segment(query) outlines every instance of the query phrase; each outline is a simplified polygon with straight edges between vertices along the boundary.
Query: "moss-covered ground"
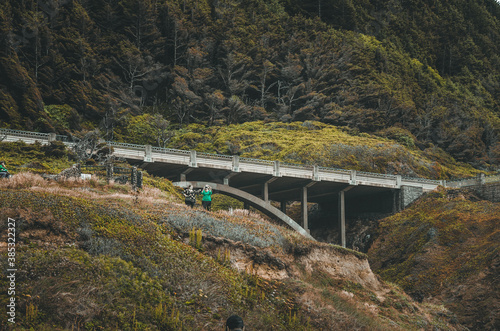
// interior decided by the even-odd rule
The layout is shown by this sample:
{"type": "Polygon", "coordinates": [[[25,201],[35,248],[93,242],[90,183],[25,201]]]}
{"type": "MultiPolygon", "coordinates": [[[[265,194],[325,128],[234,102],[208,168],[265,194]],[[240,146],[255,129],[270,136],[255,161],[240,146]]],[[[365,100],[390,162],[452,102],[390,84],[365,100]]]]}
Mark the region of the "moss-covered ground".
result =
{"type": "MultiPolygon", "coordinates": [[[[430,144],[417,146],[410,132],[396,128],[384,130],[372,135],[363,133],[344,127],[338,127],[313,121],[287,123],[258,121],[235,125],[211,127],[193,124],[175,132],[169,146],[181,149],[194,149],[198,151],[232,155],[237,154],[243,157],[276,160],[291,163],[306,164],[371,172],[396,174],[437,179],[446,179],[476,175],[479,171],[466,164],[458,162],[439,148],[430,144]]],[[[140,143],[147,143],[144,141],[134,141],[140,143]]]]}

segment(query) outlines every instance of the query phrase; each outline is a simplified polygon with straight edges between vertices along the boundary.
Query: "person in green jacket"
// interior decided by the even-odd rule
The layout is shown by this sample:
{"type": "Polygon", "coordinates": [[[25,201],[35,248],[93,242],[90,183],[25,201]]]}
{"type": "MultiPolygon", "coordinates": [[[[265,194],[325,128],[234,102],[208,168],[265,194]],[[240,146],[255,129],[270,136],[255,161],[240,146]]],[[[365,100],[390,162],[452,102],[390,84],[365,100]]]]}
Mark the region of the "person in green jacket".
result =
{"type": "Polygon", "coordinates": [[[1,161],[0,164],[0,178],[9,178],[11,176],[7,169],[6,169],[5,165],[5,161],[1,161]]]}
{"type": "Polygon", "coordinates": [[[210,186],[209,185],[205,185],[205,186],[201,193],[202,195],[202,205],[206,210],[210,211],[211,209],[211,200],[212,190],[210,186]]]}

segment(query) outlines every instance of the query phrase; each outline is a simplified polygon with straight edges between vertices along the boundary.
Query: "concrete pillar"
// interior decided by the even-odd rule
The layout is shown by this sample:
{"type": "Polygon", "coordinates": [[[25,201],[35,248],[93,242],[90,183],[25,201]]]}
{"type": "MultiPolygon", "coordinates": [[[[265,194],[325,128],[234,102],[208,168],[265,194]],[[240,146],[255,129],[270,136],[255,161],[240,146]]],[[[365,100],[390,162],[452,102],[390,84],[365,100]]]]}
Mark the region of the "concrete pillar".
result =
{"type": "Polygon", "coordinates": [[[152,146],[150,145],[145,145],[145,152],[144,161],[147,162],[152,162],[152,146]]]}
{"type": "Polygon", "coordinates": [[[314,165],[313,168],[312,180],[317,181],[319,181],[319,167],[318,165],[314,165]]]}
{"type": "Polygon", "coordinates": [[[339,213],[339,225],[340,231],[341,243],[342,247],[346,248],[346,238],[345,217],[345,192],[340,190],[338,200],[339,205],[338,209],[339,213]]]}
{"type": "Polygon", "coordinates": [[[250,206],[247,202],[244,202],[244,208],[245,210],[249,210],[250,206]]]}
{"type": "Polygon", "coordinates": [[[357,174],[356,170],[351,170],[350,179],[351,185],[357,185],[356,174],[357,174]]]}
{"type": "Polygon", "coordinates": [[[396,175],[396,188],[400,188],[401,186],[402,180],[402,176],[400,175],[396,175]]]}
{"type": "Polygon", "coordinates": [[[280,204],[280,209],[285,215],[286,213],[287,201],[281,201],[280,204]]]}
{"type": "Polygon", "coordinates": [[[196,152],[197,151],[191,150],[190,153],[190,162],[189,166],[193,167],[197,167],[196,152]]]}
{"type": "Polygon", "coordinates": [[[191,168],[187,169],[183,172],[180,175],[180,180],[181,182],[185,182],[186,180],[186,175],[192,171],[193,169],[194,168],[191,168]]]}
{"type": "Polygon", "coordinates": [[[48,140],[49,143],[52,142],[56,141],[57,137],[56,139],[56,133],[49,133],[48,140]]]}
{"type": "Polygon", "coordinates": [[[309,234],[308,222],[308,218],[307,197],[307,193],[308,187],[306,186],[302,188],[301,201],[302,220],[303,222],[302,226],[309,234]]]}
{"type": "Polygon", "coordinates": [[[282,176],[280,174],[280,162],[278,161],[274,161],[274,165],[273,174],[274,176],[278,177],[282,176]]]}
{"type": "Polygon", "coordinates": [[[263,185],[262,191],[262,195],[263,199],[265,202],[269,203],[269,197],[268,190],[269,182],[265,182],[263,185]]]}
{"type": "Polygon", "coordinates": [[[239,167],[239,156],[237,155],[233,155],[232,163],[232,167],[234,172],[240,172],[239,167]]]}

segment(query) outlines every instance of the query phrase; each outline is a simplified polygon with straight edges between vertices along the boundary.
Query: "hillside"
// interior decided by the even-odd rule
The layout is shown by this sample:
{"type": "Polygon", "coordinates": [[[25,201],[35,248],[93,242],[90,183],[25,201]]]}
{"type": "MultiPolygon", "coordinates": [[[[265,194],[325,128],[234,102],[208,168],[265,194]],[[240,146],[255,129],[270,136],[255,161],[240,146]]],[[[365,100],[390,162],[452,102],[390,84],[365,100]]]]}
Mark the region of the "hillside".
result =
{"type": "Polygon", "coordinates": [[[371,134],[383,130],[406,130],[414,137],[416,146],[436,145],[458,160],[485,169],[500,164],[499,121],[500,102],[500,5],[493,0],[461,1],[414,0],[410,1],[346,0],[298,1],[293,0],[251,1],[228,0],[212,1],[173,0],[121,1],[67,0],[59,1],[2,1],[0,11],[0,126],[48,132],[82,134],[99,126],[105,139],[130,139],[125,130],[132,117],[147,114],[155,115],[155,125],[161,129],[167,119],[176,127],[191,123],[216,126],[259,120],[288,122],[314,120],[371,134]]]}
{"type": "MultiPolygon", "coordinates": [[[[341,329],[384,330],[432,329],[463,330],[461,326],[453,323],[454,316],[441,305],[418,304],[393,285],[382,282],[372,273],[365,255],[330,245],[307,241],[288,230],[243,211],[233,213],[221,212],[208,213],[199,209],[188,210],[176,196],[154,187],[170,185],[155,178],[138,194],[132,194],[127,186],[115,184],[108,185],[95,179],[85,182],[74,181],[48,182],[37,175],[20,173],[9,180],[0,182],[0,201],[2,256],[6,258],[7,217],[16,219],[16,281],[17,315],[15,329],[2,318],[2,328],[12,329],[61,330],[71,329],[110,330],[136,329],[141,330],[220,330],[226,317],[235,312],[243,316],[250,330],[324,330],[341,329]]],[[[9,298],[3,290],[0,299],[4,308],[9,298]]],[[[6,289],[9,280],[1,278],[0,285],[6,289]]]]}
{"type": "Polygon", "coordinates": [[[472,330],[498,330],[500,326],[499,316],[500,302],[500,292],[498,275],[500,240],[499,236],[500,204],[484,200],[471,191],[457,190],[440,190],[429,195],[405,211],[382,220],[379,225],[379,233],[368,253],[371,267],[384,279],[399,285],[414,298],[422,302],[441,302],[458,316],[458,321],[472,330]]]}

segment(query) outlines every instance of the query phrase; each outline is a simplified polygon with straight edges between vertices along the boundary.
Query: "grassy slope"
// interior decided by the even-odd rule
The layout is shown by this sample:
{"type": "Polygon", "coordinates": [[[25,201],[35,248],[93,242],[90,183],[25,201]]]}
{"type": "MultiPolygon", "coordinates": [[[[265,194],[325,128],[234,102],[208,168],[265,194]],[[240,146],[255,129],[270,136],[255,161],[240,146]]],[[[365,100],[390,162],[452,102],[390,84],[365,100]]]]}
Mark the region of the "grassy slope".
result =
{"type": "Polygon", "coordinates": [[[269,123],[259,122],[250,122],[242,124],[218,127],[207,127],[199,125],[191,125],[177,132],[169,146],[182,149],[194,149],[204,152],[215,152],[223,154],[239,154],[243,157],[260,158],[294,163],[313,164],[324,166],[382,173],[391,173],[440,179],[471,176],[479,172],[470,166],[456,161],[440,149],[431,145],[416,148],[411,134],[403,129],[378,132],[380,135],[370,135],[317,122],[306,121],[289,123],[273,122],[269,123]]]}
{"type": "MultiPolygon", "coordinates": [[[[201,229],[204,237],[225,234],[225,238],[257,247],[259,251],[285,256],[290,252],[305,251],[314,245],[335,248],[329,245],[309,243],[287,230],[268,223],[256,216],[243,216],[187,210],[173,195],[152,186],[172,186],[167,182],[150,178],[150,185],[137,196],[129,193],[126,186],[105,184],[99,181],[50,183],[35,175],[19,174],[7,182],[2,182],[0,205],[2,220],[2,242],[6,242],[6,217],[15,218],[18,225],[16,253],[18,314],[16,328],[20,330],[32,327],[37,330],[72,329],[169,330],[192,329],[221,330],[224,319],[231,313],[241,314],[252,330],[308,330],[340,328],[371,330],[432,328],[453,329],[446,321],[447,312],[441,307],[418,305],[394,287],[389,287],[384,300],[359,284],[340,279],[334,279],[323,273],[307,272],[302,265],[302,277],[279,281],[267,281],[255,275],[238,272],[228,266],[229,256],[204,254],[205,240],[197,240],[193,232],[189,245],[182,240],[182,235],[193,228],[201,229]],[[299,298],[308,295],[307,307],[299,298]]],[[[5,306],[7,298],[4,290],[0,297],[1,304],[5,306]]],[[[0,287],[7,288],[6,278],[1,278],[0,287]]],[[[336,254],[351,254],[335,247],[336,254]]]]}
{"type": "Polygon", "coordinates": [[[400,285],[415,298],[428,299],[436,298],[443,301],[459,316],[460,322],[473,329],[497,329],[499,325],[497,313],[499,301],[498,274],[500,231],[498,227],[500,220],[500,203],[479,200],[472,194],[454,190],[447,191],[443,190],[429,195],[407,210],[383,220],[380,224],[380,235],[369,252],[372,268],[386,280],[400,285]]]}

